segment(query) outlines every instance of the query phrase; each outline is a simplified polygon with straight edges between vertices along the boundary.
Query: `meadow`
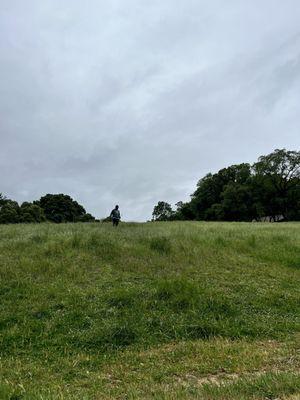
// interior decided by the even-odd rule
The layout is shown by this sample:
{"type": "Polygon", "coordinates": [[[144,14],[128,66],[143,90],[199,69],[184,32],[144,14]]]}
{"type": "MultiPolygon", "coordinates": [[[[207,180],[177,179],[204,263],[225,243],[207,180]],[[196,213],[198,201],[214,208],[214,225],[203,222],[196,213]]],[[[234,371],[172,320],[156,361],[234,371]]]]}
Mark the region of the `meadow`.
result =
{"type": "Polygon", "coordinates": [[[140,224],[123,223],[117,229],[106,223],[0,225],[0,400],[124,399],[300,399],[300,223],[283,223],[279,224],[257,223],[160,222],[140,224]]]}

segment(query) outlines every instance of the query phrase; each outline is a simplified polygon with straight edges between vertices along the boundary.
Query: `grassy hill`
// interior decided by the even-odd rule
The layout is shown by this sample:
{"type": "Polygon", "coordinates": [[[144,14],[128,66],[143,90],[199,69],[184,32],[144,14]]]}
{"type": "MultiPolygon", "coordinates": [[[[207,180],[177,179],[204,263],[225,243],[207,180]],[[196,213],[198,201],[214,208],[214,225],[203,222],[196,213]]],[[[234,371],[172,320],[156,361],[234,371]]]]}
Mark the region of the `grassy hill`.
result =
{"type": "Polygon", "coordinates": [[[173,222],[169,223],[123,224],[117,230],[106,224],[14,225],[0,226],[0,398],[13,400],[38,399],[237,399],[297,399],[300,394],[300,223],[271,224],[173,222]]]}

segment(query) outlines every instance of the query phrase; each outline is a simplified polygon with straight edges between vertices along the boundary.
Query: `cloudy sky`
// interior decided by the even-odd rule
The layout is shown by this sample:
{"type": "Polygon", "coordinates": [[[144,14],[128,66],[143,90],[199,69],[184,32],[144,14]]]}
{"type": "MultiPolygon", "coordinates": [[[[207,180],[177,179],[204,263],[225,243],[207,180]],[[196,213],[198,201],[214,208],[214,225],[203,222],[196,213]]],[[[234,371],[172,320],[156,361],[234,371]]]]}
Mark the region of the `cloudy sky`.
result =
{"type": "Polygon", "coordinates": [[[145,220],[151,217],[153,207],[160,199],[173,203],[188,199],[200,177],[234,163],[254,162],[259,155],[267,154],[276,148],[300,149],[300,0],[105,0],[0,0],[0,192],[20,202],[35,199],[46,193],[68,193],[98,218],[108,215],[114,205],[119,202],[124,220],[145,220]]]}

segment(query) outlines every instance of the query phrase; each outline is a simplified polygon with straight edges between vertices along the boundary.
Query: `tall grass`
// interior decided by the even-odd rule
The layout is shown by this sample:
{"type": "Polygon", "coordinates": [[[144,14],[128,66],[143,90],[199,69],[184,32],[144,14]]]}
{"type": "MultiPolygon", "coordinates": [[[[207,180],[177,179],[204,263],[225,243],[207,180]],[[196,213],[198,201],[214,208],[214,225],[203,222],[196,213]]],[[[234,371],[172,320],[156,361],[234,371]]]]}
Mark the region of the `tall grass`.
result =
{"type": "Polygon", "coordinates": [[[139,350],[164,344],[193,340],[212,340],[216,338],[251,341],[274,340],[284,341],[286,337],[300,331],[300,224],[191,223],[175,222],[171,223],[123,224],[117,230],[106,224],[21,225],[0,227],[0,351],[5,370],[6,360],[38,360],[47,357],[50,366],[55,366],[62,355],[73,358],[83,353],[87,357],[99,356],[102,360],[128,348],[139,350]]]}

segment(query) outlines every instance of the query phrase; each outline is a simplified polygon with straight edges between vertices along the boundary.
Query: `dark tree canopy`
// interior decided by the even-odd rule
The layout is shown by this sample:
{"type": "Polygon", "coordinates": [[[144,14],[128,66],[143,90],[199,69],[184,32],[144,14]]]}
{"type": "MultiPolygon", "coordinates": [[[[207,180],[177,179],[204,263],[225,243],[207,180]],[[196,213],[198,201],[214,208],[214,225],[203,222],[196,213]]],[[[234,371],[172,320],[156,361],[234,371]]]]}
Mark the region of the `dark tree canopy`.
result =
{"type": "Polygon", "coordinates": [[[23,202],[20,208],[20,222],[29,223],[31,223],[38,222],[38,223],[46,221],[46,217],[45,216],[44,211],[39,205],[27,202],[23,202]]]}
{"type": "Polygon", "coordinates": [[[300,152],[292,151],[287,151],[284,149],[276,149],[274,152],[266,156],[261,156],[256,164],[254,164],[253,169],[257,176],[257,181],[260,181],[265,190],[267,199],[264,200],[269,206],[269,212],[272,214],[282,214],[286,219],[290,219],[297,209],[299,213],[300,179],[300,152]]]}
{"type": "Polygon", "coordinates": [[[196,190],[191,197],[191,201],[186,203],[177,202],[177,210],[168,217],[169,220],[213,220],[236,221],[246,221],[259,220],[265,217],[272,219],[300,220],[300,152],[277,149],[269,155],[262,156],[251,166],[245,163],[224,168],[214,174],[209,173],[198,182],[196,190]]]}
{"type": "Polygon", "coordinates": [[[47,220],[58,223],[64,222],[68,222],[89,221],[95,219],[89,214],[87,214],[83,206],[74,201],[70,196],[62,194],[48,194],[40,198],[39,202],[35,202],[35,204],[39,205],[44,211],[47,220]]]}
{"type": "Polygon", "coordinates": [[[15,223],[19,222],[19,215],[20,215],[18,203],[14,201],[5,198],[0,207],[0,223],[15,223]]]}
{"type": "Polygon", "coordinates": [[[1,193],[0,194],[0,207],[1,207],[5,204],[7,200],[5,196],[1,193]]]}
{"type": "Polygon", "coordinates": [[[44,211],[47,220],[52,221],[57,223],[66,222],[75,222],[79,220],[86,213],[85,209],[70,197],[70,196],[62,194],[48,194],[42,197],[41,197],[39,201],[34,203],[41,207],[44,211]]]}
{"type": "Polygon", "coordinates": [[[62,222],[90,222],[96,219],[90,214],[86,212],[84,208],[70,197],[70,196],[62,194],[48,194],[44,196],[39,200],[32,203],[28,202],[24,202],[20,207],[17,202],[8,199],[0,193],[0,223],[38,223],[48,221],[59,223],[62,222]]]}
{"type": "Polygon", "coordinates": [[[281,190],[282,191],[288,188],[297,184],[297,181],[300,177],[300,152],[292,151],[287,151],[284,149],[276,149],[274,152],[266,156],[260,156],[258,162],[254,164],[254,169],[258,175],[266,176],[270,178],[277,190],[281,190]]]}
{"type": "Polygon", "coordinates": [[[243,192],[247,191],[251,176],[251,168],[249,164],[239,164],[222,169],[217,173],[213,174],[209,174],[199,181],[195,192],[192,196],[192,203],[191,205],[196,219],[213,220],[241,220],[245,212],[239,209],[239,205],[242,200],[242,192],[241,187],[244,188],[243,192]],[[234,198],[238,200],[238,203],[233,202],[234,198]],[[230,209],[233,205],[236,210],[230,209]]]}
{"type": "Polygon", "coordinates": [[[158,221],[165,221],[169,220],[172,216],[173,212],[170,204],[167,203],[162,201],[159,201],[157,205],[155,206],[152,214],[153,218],[153,220],[158,221]]]}

